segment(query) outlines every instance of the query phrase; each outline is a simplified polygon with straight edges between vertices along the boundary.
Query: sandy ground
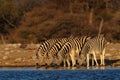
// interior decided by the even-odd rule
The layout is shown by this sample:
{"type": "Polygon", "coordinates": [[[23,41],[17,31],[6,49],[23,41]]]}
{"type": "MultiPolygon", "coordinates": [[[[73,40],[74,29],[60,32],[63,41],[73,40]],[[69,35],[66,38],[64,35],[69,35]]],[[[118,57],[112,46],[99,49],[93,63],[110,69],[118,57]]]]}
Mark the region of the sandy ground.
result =
{"type": "Polygon", "coordinates": [[[114,67],[115,66],[120,66],[120,43],[115,43],[117,44],[110,43],[112,44],[107,45],[106,50],[105,59],[106,65],[110,65],[114,67]]]}
{"type": "MultiPolygon", "coordinates": [[[[35,66],[36,60],[36,55],[35,57],[36,50],[38,46],[38,45],[33,44],[29,45],[26,46],[28,47],[23,48],[18,45],[13,44],[15,45],[14,46],[10,44],[6,44],[8,45],[0,45],[0,64],[1,68],[3,66],[19,66],[17,67],[21,66],[19,67],[25,66],[29,66],[27,67],[31,66],[35,66]]],[[[106,48],[105,60],[106,66],[110,66],[114,67],[116,66],[120,66],[120,43],[114,43],[116,44],[110,43],[112,44],[108,44],[106,48]]]]}

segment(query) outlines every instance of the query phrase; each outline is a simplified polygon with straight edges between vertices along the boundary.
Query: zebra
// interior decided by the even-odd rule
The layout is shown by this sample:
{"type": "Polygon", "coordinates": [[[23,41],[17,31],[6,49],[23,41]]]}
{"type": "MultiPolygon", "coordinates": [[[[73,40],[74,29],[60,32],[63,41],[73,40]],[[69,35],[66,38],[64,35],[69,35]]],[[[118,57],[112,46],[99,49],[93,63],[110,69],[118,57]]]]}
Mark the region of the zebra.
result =
{"type": "MultiPolygon", "coordinates": [[[[74,42],[75,46],[75,55],[77,56],[73,56],[73,60],[74,58],[75,57],[79,64],[80,65],[83,63],[84,57],[83,55],[80,55],[81,50],[84,45],[91,37],[87,36],[83,36],[81,37],[77,37],[74,42]]],[[[71,56],[72,56],[72,55],[71,54],[71,56]]],[[[73,64],[74,64],[74,63],[73,62],[73,64]]]]}
{"type": "Polygon", "coordinates": [[[58,40],[56,43],[50,48],[50,50],[46,53],[46,57],[45,57],[47,61],[46,62],[47,65],[51,65],[51,64],[57,64],[57,65],[60,65],[61,62],[58,62],[58,60],[60,60],[61,61],[61,58],[60,57],[58,58],[57,54],[59,51],[68,40],[68,38],[62,38],[58,40]],[[57,59],[59,59],[57,60],[57,59]]]}
{"type": "Polygon", "coordinates": [[[100,36],[97,36],[87,41],[83,47],[80,54],[87,56],[86,57],[87,65],[87,69],[89,66],[89,56],[92,55],[94,60],[95,60],[96,66],[98,66],[98,61],[97,63],[96,55],[99,54],[100,56],[101,64],[99,65],[105,65],[104,59],[105,51],[105,47],[107,43],[107,42],[104,36],[102,35],[98,35],[100,36]]]}
{"type": "Polygon", "coordinates": [[[49,39],[47,40],[39,45],[39,46],[36,52],[36,66],[38,67],[40,65],[44,65],[45,63],[43,61],[43,57],[44,59],[45,55],[49,50],[58,40],[59,39],[49,39]]]}
{"type": "MultiPolygon", "coordinates": [[[[51,63],[57,64],[57,66],[60,65],[64,61],[65,58],[63,58],[63,56],[58,55],[59,51],[62,49],[62,47],[64,47],[65,44],[67,44],[69,41],[73,36],[71,36],[67,38],[63,38],[59,41],[51,48],[50,51],[47,53],[47,56],[46,59],[50,59],[47,61],[47,64],[49,64],[50,65],[51,63]]],[[[64,63],[66,63],[64,62],[64,63]]],[[[70,57],[70,56],[69,56],[70,57]]],[[[68,61],[67,61],[68,62],[68,61]]],[[[68,64],[69,64],[69,63],[68,64]]]]}
{"type": "Polygon", "coordinates": [[[63,60],[63,64],[65,68],[66,66],[66,61],[69,68],[70,66],[70,61],[71,59],[69,53],[71,50],[71,48],[74,46],[70,43],[70,39],[68,42],[66,42],[57,54],[58,57],[62,57],[60,58],[62,63],[63,60]]]}
{"type": "Polygon", "coordinates": [[[64,64],[64,68],[66,66],[65,62],[67,62],[69,68],[70,64],[69,60],[70,61],[71,59],[72,63],[72,66],[75,66],[76,65],[76,61],[77,59],[80,65],[81,59],[79,55],[79,51],[80,52],[82,47],[85,43],[90,37],[84,36],[82,37],[80,37],[70,38],[68,42],[64,44],[64,45],[60,51],[59,50],[58,55],[61,55],[63,58],[64,64]]]}

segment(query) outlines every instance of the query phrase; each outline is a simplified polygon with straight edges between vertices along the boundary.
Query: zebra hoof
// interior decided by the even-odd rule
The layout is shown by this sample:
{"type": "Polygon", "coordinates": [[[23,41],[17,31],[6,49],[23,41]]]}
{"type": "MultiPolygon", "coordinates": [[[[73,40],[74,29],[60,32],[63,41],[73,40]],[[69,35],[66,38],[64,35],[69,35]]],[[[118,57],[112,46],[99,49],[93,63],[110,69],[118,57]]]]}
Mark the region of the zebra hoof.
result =
{"type": "Polygon", "coordinates": [[[45,65],[46,68],[50,67],[50,65],[46,64],[45,65]]]}
{"type": "Polygon", "coordinates": [[[61,65],[56,65],[55,67],[57,70],[60,66],[61,65]]]}
{"type": "Polygon", "coordinates": [[[73,67],[77,67],[76,63],[75,65],[71,66],[73,67]]]}
{"type": "Polygon", "coordinates": [[[99,66],[102,67],[106,65],[102,64],[99,66]]]}
{"type": "Polygon", "coordinates": [[[97,63],[95,67],[99,67],[99,65],[97,63]]]}
{"type": "Polygon", "coordinates": [[[36,65],[36,67],[37,69],[41,67],[41,64],[40,66],[37,62],[36,65]]]}
{"type": "Polygon", "coordinates": [[[89,65],[88,67],[87,65],[87,69],[90,69],[89,65]]]}
{"type": "Polygon", "coordinates": [[[37,64],[36,62],[36,67],[39,66],[38,62],[37,64]]]}

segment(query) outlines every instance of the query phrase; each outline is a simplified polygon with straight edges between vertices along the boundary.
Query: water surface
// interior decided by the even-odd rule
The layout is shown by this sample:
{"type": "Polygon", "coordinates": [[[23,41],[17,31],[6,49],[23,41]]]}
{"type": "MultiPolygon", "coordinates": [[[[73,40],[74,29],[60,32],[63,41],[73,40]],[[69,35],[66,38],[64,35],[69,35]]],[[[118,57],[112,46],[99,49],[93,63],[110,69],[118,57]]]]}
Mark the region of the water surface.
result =
{"type": "Polygon", "coordinates": [[[69,70],[67,69],[68,70],[61,69],[55,70],[57,69],[51,70],[37,70],[34,68],[26,68],[28,69],[24,68],[23,69],[19,68],[15,69],[16,68],[12,69],[0,68],[0,80],[120,80],[120,68],[107,68],[103,70],[99,69],[93,69],[95,70],[91,69],[87,70],[88,69],[83,69],[69,70]]]}

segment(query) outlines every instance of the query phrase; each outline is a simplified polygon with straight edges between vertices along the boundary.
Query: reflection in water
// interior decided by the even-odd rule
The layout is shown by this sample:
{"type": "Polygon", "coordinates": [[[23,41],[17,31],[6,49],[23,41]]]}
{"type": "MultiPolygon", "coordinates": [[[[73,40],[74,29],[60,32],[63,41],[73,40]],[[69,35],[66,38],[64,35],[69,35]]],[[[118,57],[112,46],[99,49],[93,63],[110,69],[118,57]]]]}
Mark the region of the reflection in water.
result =
{"type": "Polygon", "coordinates": [[[105,66],[99,66],[101,67],[93,66],[92,67],[88,67],[86,68],[87,70],[91,69],[94,70],[99,69],[104,70],[105,68],[105,66]]]}
{"type": "Polygon", "coordinates": [[[92,67],[92,70],[100,69],[103,70],[106,68],[103,66],[99,67],[92,67]]]}
{"type": "MultiPolygon", "coordinates": [[[[96,69],[105,70],[107,68],[115,68],[113,67],[103,67],[105,66],[95,67],[97,66],[89,67],[85,68],[87,67],[47,67],[47,68],[43,66],[43,67],[38,68],[34,67],[0,67],[0,70],[98,70],[96,69]]],[[[116,68],[120,68],[120,67],[114,67],[116,68]]]]}
{"type": "Polygon", "coordinates": [[[53,67],[46,67],[48,68],[42,67],[41,67],[36,70],[95,70],[99,69],[104,70],[106,68],[103,66],[99,67],[93,66],[91,67],[86,67],[88,68],[84,67],[78,67],[80,68],[76,67],[61,67],[57,68],[53,67]]]}
{"type": "Polygon", "coordinates": [[[101,70],[105,70],[105,67],[103,66],[100,67],[101,70]]]}

